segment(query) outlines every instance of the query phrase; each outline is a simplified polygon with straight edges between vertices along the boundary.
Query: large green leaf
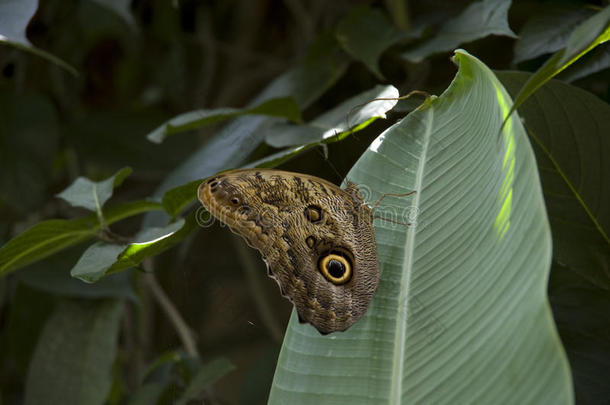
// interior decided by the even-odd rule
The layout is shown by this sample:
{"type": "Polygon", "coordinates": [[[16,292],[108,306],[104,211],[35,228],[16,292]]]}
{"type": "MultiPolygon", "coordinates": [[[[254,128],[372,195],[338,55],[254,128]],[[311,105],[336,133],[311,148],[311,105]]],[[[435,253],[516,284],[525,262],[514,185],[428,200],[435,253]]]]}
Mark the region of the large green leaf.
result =
{"type": "Polygon", "coordinates": [[[112,367],[116,353],[119,325],[124,303],[120,300],[74,300],[65,302],[59,306],[48,320],[42,333],[39,338],[30,366],[26,383],[25,398],[25,405],[44,404],[86,404],[91,405],[104,404],[112,383],[112,367]]]}
{"type": "Polygon", "coordinates": [[[545,292],[551,257],[551,238],[533,153],[519,119],[512,118],[500,133],[501,124],[512,103],[507,93],[488,68],[464,51],[457,51],[455,58],[460,70],[448,90],[438,98],[433,98],[377,138],[347,176],[359,185],[372,203],[383,193],[417,192],[409,198],[386,197],[381,204],[381,212],[398,214],[397,221],[374,221],[381,273],[380,284],[366,315],[346,332],[322,336],[310,326],[298,324],[294,311],[283,343],[270,397],[270,404],[395,404],[404,403],[459,404],[463,403],[570,404],[573,400],[570,371],[553,322],[545,292]]]}

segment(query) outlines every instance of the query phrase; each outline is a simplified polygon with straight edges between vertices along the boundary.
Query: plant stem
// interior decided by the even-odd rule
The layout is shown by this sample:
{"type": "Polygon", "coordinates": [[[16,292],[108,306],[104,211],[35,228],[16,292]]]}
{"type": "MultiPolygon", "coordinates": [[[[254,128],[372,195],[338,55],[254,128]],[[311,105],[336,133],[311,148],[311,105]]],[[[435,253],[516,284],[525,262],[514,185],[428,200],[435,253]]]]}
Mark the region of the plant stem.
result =
{"type": "Polygon", "coordinates": [[[146,270],[143,279],[146,284],[149,288],[153,297],[158,303],[167,316],[174,327],[185,350],[189,355],[196,358],[200,358],[200,356],[196,346],[195,339],[192,332],[172,302],[158,283],[152,270],[152,264],[150,260],[146,260],[142,263],[145,270],[146,270]]]}
{"type": "Polygon", "coordinates": [[[276,342],[281,343],[283,338],[283,332],[282,328],[278,323],[271,306],[265,296],[263,287],[261,284],[258,274],[259,270],[257,265],[252,256],[252,250],[247,247],[241,237],[235,236],[231,239],[234,246],[237,251],[238,257],[244,270],[251,294],[264,325],[268,330],[271,336],[276,342]]]}

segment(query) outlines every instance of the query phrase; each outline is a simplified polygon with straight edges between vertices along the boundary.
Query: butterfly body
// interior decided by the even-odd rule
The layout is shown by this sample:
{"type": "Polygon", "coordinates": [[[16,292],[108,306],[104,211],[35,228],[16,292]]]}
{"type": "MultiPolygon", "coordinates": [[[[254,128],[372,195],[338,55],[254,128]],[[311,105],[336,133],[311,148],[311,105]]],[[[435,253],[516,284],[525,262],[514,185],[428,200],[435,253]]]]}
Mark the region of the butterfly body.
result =
{"type": "Polygon", "coordinates": [[[377,287],[379,273],[371,210],[365,203],[355,184],[349,183],[345,190],[323,179],[301,174],[275,170],[255,169],[244,169],[225,172],[204,181],[199,189],[199,199],[209,212],[244,238],[249,245],[259,250],[268,268],[269,275],[277,281],[282,294],[294,304],[301,322],[310,323],[322,333],[345,330],[364,314],[377,287]]]}

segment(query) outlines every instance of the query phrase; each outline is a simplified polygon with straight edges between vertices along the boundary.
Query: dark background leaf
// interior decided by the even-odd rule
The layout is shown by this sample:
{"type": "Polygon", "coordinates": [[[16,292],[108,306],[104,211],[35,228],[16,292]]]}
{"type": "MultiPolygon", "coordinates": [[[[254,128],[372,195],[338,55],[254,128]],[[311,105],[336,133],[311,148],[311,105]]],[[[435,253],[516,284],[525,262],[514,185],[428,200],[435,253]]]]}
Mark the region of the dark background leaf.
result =
{"type": "MultiPolygon", "coordinates": [[[[607,135],[610,131],[610,106],[590,94],[572,86],[553,80],[544,86],[519,108],[537,157],[545,199],[553,235],[554,256],[549,288],[549,295],[561,337],[573,369],[577,400],[583,403],[599,403],[610,395],[609,386],[599,375],[610,366],[609,326],[608,319],[610,284],[610,241],[607,236],[610,231],[610,162],[606,157],[610,152],[610,140],[607,135]]],[[[503,72],[499,76],[506,87],[515,94],[531,75],[525,73],[503,72]]]]}

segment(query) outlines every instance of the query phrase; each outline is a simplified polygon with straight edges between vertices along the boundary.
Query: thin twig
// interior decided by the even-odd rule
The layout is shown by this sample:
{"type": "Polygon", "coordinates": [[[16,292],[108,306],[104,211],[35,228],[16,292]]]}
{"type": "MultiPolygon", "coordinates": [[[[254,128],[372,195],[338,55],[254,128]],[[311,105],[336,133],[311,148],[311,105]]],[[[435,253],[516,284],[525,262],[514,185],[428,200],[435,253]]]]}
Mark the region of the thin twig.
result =
{"type": "Polygon", "coordinates": [[[260,282],[260,279],[256,273],[259,271],[258,267],[252,257],[252,252],[238,236],[234,236],[232,239],[233,244],[238,253],[238,257],[245,272],[250,291],[263,323],[268,330],[271,336],[276,342],[280,343],[283,338],[283,332],[281,327],[278,323],[276,317],[273,312],[271,306],[263,292],[263,287],[260,282]]]}
{"type": "Polygon", "coordinates": [[[145,272],[143,279],[146,284],[149,288],[153,296],[167,316],[174,327],[185,350],[189,355],[196,358],[200,358],[200,356],[196,346],[195,340],[192,332],[172,302],[158,283],[155,277],[150,260],[144,260],[143,265],[145,272]]]}

